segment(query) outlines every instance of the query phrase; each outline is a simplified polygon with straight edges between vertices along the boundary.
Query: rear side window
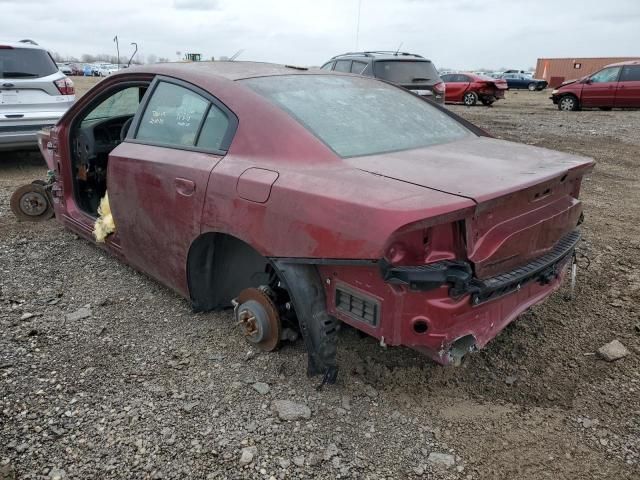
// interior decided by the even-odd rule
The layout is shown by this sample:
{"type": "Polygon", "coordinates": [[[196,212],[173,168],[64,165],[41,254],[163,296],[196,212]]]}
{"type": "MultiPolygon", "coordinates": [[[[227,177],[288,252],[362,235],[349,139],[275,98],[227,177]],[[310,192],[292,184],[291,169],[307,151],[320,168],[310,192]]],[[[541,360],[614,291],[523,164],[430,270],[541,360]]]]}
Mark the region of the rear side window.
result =
{"type": "Polygon", "coordinates": [[[47,51],[39,49],[25,48],[0,48],[0,78],[8,79],[11,78],[38,78],[47,76],[58,72],[57,66],[47,51]]]}
{"type": "Polygon", "coordinates": [[[633,65],[629,66],[624,66],[620,79],[621,82],[636,81],[640,81],[640,65],[633,65]]]}
{"type": "Polygon", "coordinates": [[[214,105],[211,104],[197,141],[197,146],[203,148],[208,149],[221,150],[225,136],[229,127],[229,118],[225,113],[214,105]]]}
{"type": "Polygon", "coordinates": [[[367,67],[367,63],[365,62],[356,61],[352,61],[351,69],[351,73],[362,74],[362,73],[365,69],[367,67]]]}
{"type": "Polygon", "coordinates": [[[245,84],[291,115],[341,157],[362,156],[423,147],[450,142],[473,135],[458,122],[436,107],[403,89],[365,77],[352,77],[325,75],[296,75],[292,76],[265,77],[242,80],[245,84]]]}
{"type": "Polygon", "coordinates": [[[147,105],[135,139],[156,143],[180,146],[195,146],[198,131],[207,110],[209,102],[199,95],[183,87],[161,81],[155,89],[147,105]]]}
{"type": "Polygon", "coordinates": [[[229,147],[237,126],[237,117],[222,104],[207,98],[185,87],[161,80],[154,89],[148,101],[138,127],[135,139],[144,142],[165,146],[188,147],[205,150],[226,151],[229,147]]]}
{"type": "Polygon", "coordinates": [[[350,67],[351,61],[349,60],[337,60],[335,64],[334,71],[341,72],[350,72],[350,67]]]}
{"type": "Polygon", "coordinates": [[[437,70],[430,61],[387,60],[376,62],[374,71],[376,77],[399,84],[426,83],[434,84],[439,82],[440,80],[437,70]]]}

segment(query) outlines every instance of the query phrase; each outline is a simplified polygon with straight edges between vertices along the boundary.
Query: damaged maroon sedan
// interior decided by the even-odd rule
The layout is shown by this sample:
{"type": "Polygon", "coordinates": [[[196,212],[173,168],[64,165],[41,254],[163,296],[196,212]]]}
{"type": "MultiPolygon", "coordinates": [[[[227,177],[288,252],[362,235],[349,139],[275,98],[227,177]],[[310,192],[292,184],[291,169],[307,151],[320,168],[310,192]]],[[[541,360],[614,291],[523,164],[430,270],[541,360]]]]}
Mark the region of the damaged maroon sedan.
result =
{"type": "Polygon", "coordinates": [[[49,185],[57,219],[79,235],[92,240],[96,220],[110,208],[114,229],[100,246],[189,299],[195,311],[232,307],[247,340],[264,350],[275,350],[281,341],[301,333],[309,355],[308,374],[323,374],[329,383],[336,379],[336,333],[341,321],[379,339],[381,344],[408,346],[443,364],[458,363],[464,354],[484,346],[521,313],[558,289],[578,241],[583,208],[578,198],[582,177],[594,167],[591,159],[496,139],[441,107],[390,84],[366,77],[247,62],[217,62],[204,64],[169,64],[132,68],[106,78],[79,100],[50,132],[41,135],[40,144],[52,173],[49,185]]]}

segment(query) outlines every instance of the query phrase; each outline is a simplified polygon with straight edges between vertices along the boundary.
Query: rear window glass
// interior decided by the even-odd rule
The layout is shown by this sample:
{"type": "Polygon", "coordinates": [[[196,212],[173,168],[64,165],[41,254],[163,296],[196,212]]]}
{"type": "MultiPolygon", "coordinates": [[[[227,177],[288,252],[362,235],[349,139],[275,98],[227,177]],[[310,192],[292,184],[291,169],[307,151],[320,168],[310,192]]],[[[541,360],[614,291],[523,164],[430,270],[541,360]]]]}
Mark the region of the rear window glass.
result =
{"type": "Polygon", "coordinates": [[[263,77],[243,80],[245,84],[290,114],[340,156],[345,157],[361,156],[424,147],[457,140],[473,134],[458,122],[431,104],[402,89],[364,77],[352,77],[321,75],[298,75],[292,76],[263,77]]]}
{"type": "Polygon", "coordinates": [[[50,55],[45,50],[25,48],[0,48],[0,78],[36,78],[48,76],[58,71],[58,67],[52,59],[50,55]]]}
{"type": "Polygon", "coordinates": [[[374,72],[376,77],[399,84],[426,83],[437,83],[439,80],[438,72],[431,62],[427,61],[388,60],[390,61],[379,61],[375,62],[374,72]]]}

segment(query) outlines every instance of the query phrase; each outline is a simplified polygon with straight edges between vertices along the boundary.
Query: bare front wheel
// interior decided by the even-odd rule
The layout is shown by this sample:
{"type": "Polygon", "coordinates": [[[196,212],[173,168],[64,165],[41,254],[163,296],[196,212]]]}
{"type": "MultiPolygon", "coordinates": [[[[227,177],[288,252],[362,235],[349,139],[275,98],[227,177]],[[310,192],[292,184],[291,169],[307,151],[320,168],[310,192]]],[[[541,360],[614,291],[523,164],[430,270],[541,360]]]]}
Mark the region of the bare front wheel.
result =
{"type": "Polygon", "coordinates": [[[47,192],[44,186],[37,183],[31,183],[18,188],[13,194],[10,201],[10,207],[15,216],[21,221],[28,221],[37,222],[47,220],[53,217],[54,210],[47,192]]]}
{"type": "Polygon", "coordinates": [[[537,90],[537,87],[535,83],[530,83],[528,86],[528,90],[533,92],[537,90]]]}

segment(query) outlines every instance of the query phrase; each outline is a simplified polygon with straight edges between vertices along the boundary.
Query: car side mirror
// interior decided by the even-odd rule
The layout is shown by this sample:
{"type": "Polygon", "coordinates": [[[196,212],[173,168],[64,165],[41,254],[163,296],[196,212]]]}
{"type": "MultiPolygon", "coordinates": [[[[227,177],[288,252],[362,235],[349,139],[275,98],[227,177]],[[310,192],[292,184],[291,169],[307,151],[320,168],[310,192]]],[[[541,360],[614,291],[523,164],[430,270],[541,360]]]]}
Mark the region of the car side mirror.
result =
{"type": "Polygon", "coordinates": [[[582,83],[587,84],[591,84],[592,82],[593,81],[589,78],[587,78],[583,80],[582,83]]]}

